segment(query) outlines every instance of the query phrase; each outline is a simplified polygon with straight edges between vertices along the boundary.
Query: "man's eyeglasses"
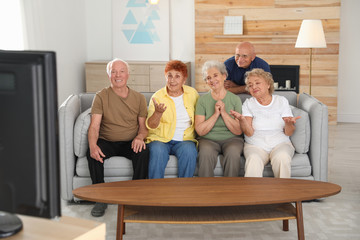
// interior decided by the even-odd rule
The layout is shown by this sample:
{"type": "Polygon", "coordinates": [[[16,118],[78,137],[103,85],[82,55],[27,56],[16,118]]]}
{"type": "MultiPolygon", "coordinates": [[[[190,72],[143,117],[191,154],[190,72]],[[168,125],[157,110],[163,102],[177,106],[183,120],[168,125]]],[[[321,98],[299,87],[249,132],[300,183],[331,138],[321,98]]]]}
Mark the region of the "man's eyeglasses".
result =
{"type": "Polygon", "coordinates": [[[244,58],[242,59],[246,59],[250,56],[246,55],[240,54],[235,54],[235,59],[244,58]]]}

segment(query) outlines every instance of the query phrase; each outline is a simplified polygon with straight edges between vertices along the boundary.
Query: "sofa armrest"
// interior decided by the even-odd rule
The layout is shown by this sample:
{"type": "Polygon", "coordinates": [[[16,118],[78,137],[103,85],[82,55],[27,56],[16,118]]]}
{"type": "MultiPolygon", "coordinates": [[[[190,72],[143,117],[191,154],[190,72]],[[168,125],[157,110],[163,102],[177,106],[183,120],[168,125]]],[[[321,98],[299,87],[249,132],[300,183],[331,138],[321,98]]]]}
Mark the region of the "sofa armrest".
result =
{"type": "Polygon", "coordinates": [[[73,131],[75,122],[80,113],[80,98],[76,95],[70,95],[59,108],[58,112],[59,118],[59,132],[60,162],[61,196],[64,200],[72,200],[73,198],[72,189],[73,191],[73,179],[75,172],[75,168],[76,158],[74,154],[74,143],[73,139],[74,133],[73,131]]]}
{"type": "Polygon", "coordinates": [[[322,181],[328,181],[328,109],[326,105],[322,103],[312,96],[305,93],[299,95],[298,109],[299,108],[309,113],[311,131],[310,148],[308,153],[310,161],[312,168],[312,174],[315,180],[322,181]]]}

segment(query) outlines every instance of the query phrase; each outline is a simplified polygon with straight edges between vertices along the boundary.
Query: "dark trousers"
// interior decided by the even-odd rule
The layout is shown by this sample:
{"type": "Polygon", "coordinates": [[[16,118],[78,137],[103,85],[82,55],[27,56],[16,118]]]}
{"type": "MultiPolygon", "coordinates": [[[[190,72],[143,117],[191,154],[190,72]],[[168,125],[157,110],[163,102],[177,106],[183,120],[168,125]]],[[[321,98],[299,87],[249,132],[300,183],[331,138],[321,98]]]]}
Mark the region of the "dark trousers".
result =
{"type": "MultiPolygon", "coordinates": [[[[148,174],[149,151],[148,148],[140,152],[136,153],[131,149],[131,141],[124,141],[112,142],[104,140],[99,138],[97,144],[105,155],[104,162],[109,158],[113,156],[122,156],[132,160],[133,170],[133,180],[138,179],[146,179],[148,174]]],[[[90,149],[88,149],[87,154],[88,163],[90,172],[91,179],[93,184],[100,183],[104,183],[104,164],[90,157],[90,149]]]]}

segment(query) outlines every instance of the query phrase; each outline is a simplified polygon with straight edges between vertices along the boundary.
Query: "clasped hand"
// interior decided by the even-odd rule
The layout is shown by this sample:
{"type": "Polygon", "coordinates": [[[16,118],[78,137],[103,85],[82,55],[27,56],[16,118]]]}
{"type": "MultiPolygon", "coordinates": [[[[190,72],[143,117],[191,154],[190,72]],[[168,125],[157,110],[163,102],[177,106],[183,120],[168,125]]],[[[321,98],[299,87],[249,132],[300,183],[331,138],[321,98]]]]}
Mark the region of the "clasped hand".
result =
{"type": "Polygon", "coordinates": [[[224,83],[225,90],[226,89],[232,88],[237,86],[234,82],[230,80],[226,80],[224,83]]]}
{"type": "Polygon", "coordinates": [[[219,114],[219,115],[224,113],[225,111],[225,106],[224,102],[223,102],[220,100],[218,100],[215,105],[215,113],[219,114]]]}

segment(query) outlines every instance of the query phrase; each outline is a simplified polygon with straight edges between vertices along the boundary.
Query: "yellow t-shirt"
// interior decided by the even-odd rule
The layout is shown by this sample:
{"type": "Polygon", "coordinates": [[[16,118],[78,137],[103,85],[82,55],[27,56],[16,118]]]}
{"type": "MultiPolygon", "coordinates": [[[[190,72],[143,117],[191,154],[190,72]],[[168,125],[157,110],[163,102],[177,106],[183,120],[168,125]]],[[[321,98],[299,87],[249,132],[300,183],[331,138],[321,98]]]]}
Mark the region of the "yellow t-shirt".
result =
{"type": "MultiPolygon", "coordinates": [[[[149,131],[146,141],[148,143],[154,141],[169,142],[173,137],[175,132],[176,124],[176,111],[174,102],[167,93],[166,87],[164,87],[153,94],[153,95],[149,103],[148,114],[146,121],[146,125],[149,131]],[[160,124],[157,128],[153,129],[148,126],[148,121],[149,117],[151,117],[155,110],[152,98],[154,98],[159,103],[164,103],[167,107],[160,120],[160,124]]],[[[184,90],[183,99],[185,108],[190,118],[191,122],[190,126],[184,132],[184,136],[183,140],[186,141],[188,140],[196,142],[196,136],[194,124],[195,124],[195,120],[194,116],[196,103],[199,96],[198,92],[193,88],[184,84],[183,89],[184,90]]]]}
{"type": "Polygon", "coordinates": [[[91,114],[101,114],[102,118],[100,126],[99,137],[108,141],[130,141],[134,139],[138,132],[139,126],[138,117],[147,117],[147,106],[145,96],[129,88],[129,92],[127,98],[122,98],[115,93],[111,87],[107,87],[96,94],[92,105],[91,114]]]}

